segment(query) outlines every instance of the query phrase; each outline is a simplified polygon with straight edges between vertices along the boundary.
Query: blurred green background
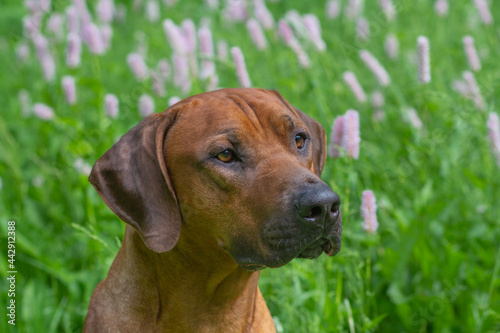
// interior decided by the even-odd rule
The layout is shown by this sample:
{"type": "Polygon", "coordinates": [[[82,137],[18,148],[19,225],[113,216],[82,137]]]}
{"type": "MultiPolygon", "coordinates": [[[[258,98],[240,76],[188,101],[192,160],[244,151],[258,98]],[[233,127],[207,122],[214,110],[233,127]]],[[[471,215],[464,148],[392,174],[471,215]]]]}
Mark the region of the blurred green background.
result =
{"type": "MultiPolygon", "coordinates": [[[[125,225],[106,207],[88,181],[86,171],[80,164],[91,166],[125,132],[141,120],[136,103],[144,92],[154,97],[157,113],[167,108],[170,96],[184,97],[205,91],[206,83],[194,77],[191,91],[184,93],[169,80],[166,84],[167,96],[158,98],[153,92],[151,79],[138,83],[126,62],[126,55],[137,50],[141,35],[147,48],[145,63],[153,68],[160,58],[171,58],[172,52],[160,22],[168,17],[178,24],[190,17],[198,28],[208,18],[215,42],[223,40],[242,49],[253,86],[278,90],[288,101],[320,121],[329,134],[334,118],[352,108],[360,112],[361,132],[360,159],[345,158],[328,159],[322,177],[342,198],[344,233],[342,250],[334,259],[323,256],[314,261],[296,260],[281,269],[267,269],[261,273],[260,286],[279,330],[286,332],[500,332],[500,169],[490,148],[486,123],[489,112],[498,112],[500,77],[500,25],[484,25],[472,0],[452,0],[448,16],[440,17],[435,13],[433,0],[393,1],[397,9],[394,21],[387,20],[377,1],[366,1],[362,14],[370,25],[370,37],[365,42],[356,37],[356,23],[344,14],[332,20],[325,14],[326,1],[280,0],[266,3],[276,22],[292,9],[302,14],[313,13],[319,18],[327,50],[319,53],[306,38],[298,37],[311,62],[311,69],[301,68],[293,51],[279,38],[276,28],[265,32],[269,47],[263,51],[255,49],[244,22],[229,23],[223,13],[224,3],[211,11],[203,1],[181,1],[170,6],[160,1],[161,21],[149,22],[142,7],[134,11],[132,2],[122,2],[127,10],[126,20],[112,22],[113,34],[111,48],[102,56],[94,55],[83,45],[82,66],[72,70],[65,65],[66,40],[57,41],[47,33],[56,63],[56,80],[45,82],[32,42],[23,33],[22,18],[29,13],[20,1],[2,0],[0,12],[0,180],[0,233],[2,241],[0,263],[0,332],[80,332],[91,294],[106,274],[120,245],[125,225]],[[452,84],[468,67],[462,44],[463,35],[473,35],[484,67],[475,74],[488,108],[486,113],[475,108],[474,103],[452,89],[452,84]],[[9,325],[5,314],[8,301],[7,221],[16,220],[16,327],[9,325]],[[342,80],[342,72],[354,71],[367,94],[379,89],[385,97],[384,120],[374,120],[375,109],[370,102],[359,103],[342,80]],[[432,83],[420,86],[417,79],[416,40],[420,34],[429,37],[431,49],[432,83]],[[379,229],[371,235],[362,229],[360,212],[361,192],[370,188],[377,197],[379,229]],[[357,55],[360,49],[368,49],[384,65],[392,79],[391,85],[383,89],[357,55]],[[23,114],[17,93],[25,88],[34,103],[45,103],[54,109],[55,117],[49,121],[23,114]],[[75,76],[78,102],[72,107],[65,100],[60,81],[63,75],[75,76]],[[120,117],[111,120],[104,110],[104,95],[113,92],[120,100],[120,117]],[[393,60],[385,55],[384,40],[392,32],[400,42],[399,57],[393,60]],[[420,131],[405,120],[404,109],[414,107],[425,126],[420,131]],[[24,63],[17,59],[15,49],[25,41],[30,46],[31,54],[24,63]]],[[[220,87],[238,87],[238,81],[230,58],[215,61],[220,87]]],[[[52,1],[51,11],[63,13],[71,1],[52,1]]],[[[500,22],[500,2],[491,0],[492,16],[500,22]]],[[[95,2],[88,1],[89,11],[94,14],[95,2]]],[[[252,1],[248,1],[248,14],[253,15],[252,1]]],[[[348,1],[340,1],[344,10],[348,1]]]]}

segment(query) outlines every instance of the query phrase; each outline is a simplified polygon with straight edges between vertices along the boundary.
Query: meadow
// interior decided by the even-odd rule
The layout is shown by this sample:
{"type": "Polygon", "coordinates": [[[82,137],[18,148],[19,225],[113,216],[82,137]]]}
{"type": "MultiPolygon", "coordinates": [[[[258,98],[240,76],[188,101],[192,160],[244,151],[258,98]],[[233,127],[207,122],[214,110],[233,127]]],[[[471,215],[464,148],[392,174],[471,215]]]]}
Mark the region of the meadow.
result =
{"type": "Polygon", "coordinates": [[[67,66],[68,8],[86,1],[51,0],[35,24],[27,27],[30,10],[20,0],[2,0],[0,15],[0,234],[1,238],[0,275],[0,332],[80,332],[92,291],[105,276],[120,246],[125,225],[105,205],[87,179],[90,167],[116,140],[141,120],[146,112],[162,112],[174,101],[211,89],[241,86],[230,48],[240,47],[252,86],[277,90],[292,104],[321,122],[329,137],[334,120],[351,109],[359,113],[360,138],[358,159],[340,147],[338,157],[328,157],[322,177],[342,199],[343,243],[339,255],[310,261],[297,259],[282,268],[261,271],[260,287],[280,332],[500,332],[500,150],[495,150],[493,113],[499,115],[500,93],[500,2],[467,0],[369,1],[329,1],[278,0],[256,1],[123,1],[115,0],[115,12],[107,24],[106,13],[99,13],[98,1],[87,1],[88,16],[101,33],[113,31],[107,45],[95,46],[92,41],[82,42],[81,63],[67,66]],[[179,58],[177,46],[163,31],[166,18],[180,28],[186,19],[211,33],[213,54],[199,52],[202,43],[179,58]],[[16,325],[9,325],[6,311],[9,303],[8,221],[15,221],[16,325]],[[271,27],[262,30],[267,44],[259,50],[245,24],[263,2],[273,17],[271,27]],[[360,207],[364,190],[372,190],[377,202],[378,228],[365,229],[360,207]],[[430,78],[422,80],[417,37],[426,36],[430,46],[430,78]],[[379,80],[359,55],[367,49],[386,70],[391,82],[379,80]],[[481,67],[474,67],[464,51],[464,36],[473,37],[481,67]],[[302,21],[307,13],[318,17],[324,48],[302,21]],[[353,72],[365,94],[364,100],[346,84],[345,72],[353,72]],[[77,100],[70,102],[61,81],[64,76],[73,77],[77,100]],[[145,77],[131,67],[129,53],[140,54],[146,67],[145,77]],[[113,94],[119,101],[118,109],[106,104],[107,94],[113,94]],[[42,52],[48,53],[55,71],[43,66],[42,52]],[[478,10],[477,3],[488,3],[492,18],[478,10]],[[284,22],[294,34],[292,43],[278,22],[284,22]],[[61,13],[60,20],[48,24],[53,13],[61,13]],[[46,37],[45,49],[42,41],[35,42],[37,32],[46,37]]]}

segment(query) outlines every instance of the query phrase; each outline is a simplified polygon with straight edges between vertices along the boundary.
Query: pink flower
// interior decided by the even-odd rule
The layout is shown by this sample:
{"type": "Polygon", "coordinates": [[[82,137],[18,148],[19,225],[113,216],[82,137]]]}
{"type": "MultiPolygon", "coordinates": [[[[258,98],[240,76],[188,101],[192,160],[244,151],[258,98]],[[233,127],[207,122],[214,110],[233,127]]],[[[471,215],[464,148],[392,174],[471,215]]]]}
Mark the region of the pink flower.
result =
{"type": "Polygon", "coordinates": [[[393,60],[397,59],[399,52],[399,42],[397,38],[394,34],[390,34],[386,36],[384,47],[385,45],[385,49],[387,56],[393,60]]]}
{"type": "Polygon", "coordinates": [[[375,196],[371,190],[367,190],[362,192],[362,198],[361,213],[364,220],[362,224],[363,229],[370,233],[375,233],[378,227],[378,223],[376,213],[377,208],[375,196]]]}
{"type": "Polygon", "coordinates": [[[32,181],[33,186],[37,188],[41,188],[41,187],[45,182],[45,181],[44,177],[39,175],[39,176],[34,177],[32,181]]]}
{"type": "Polygon", "coordinates": [[[36,15],[31,16],[27,16],[23,17],[22,21],[23,25],[23,30],[26,37],[30,39],[33,39],[42,32],[40,31],[41,25],[41,23],[42,15],[34,14],[36,15]]]}
{"type": "Polygon", "coordinates": [[[52,120],[54,117],[54,112],[52,108],[44,104],[40,103],[35,103],[33,107],[33,113],[39,118],[45,120],[52,120]]]}
{"type": "Polygon", "coordinates": [[[249,32],[252,40],[256,46],[258,50],[263,50],[267,48],[267,41],[265,36],[257,20],[253,19],[249,19],[246,25],[249,32]]]}
{"type": "Polygon", "coordinates": [[[356,30],[357,38],[361,41],[366,41],[369,39],[370,33],[370,29],[368,21],[363,17],[359,17],[356,22],[356,30]]]}
{"type": "Polygon", "coordinates": [[[345,150],[348,157],[355,159],[359,158],[360,131],[359,127],[359,115],[357,111],[353,110],[348,110],[343,117],[343,131],[342,146],[345,150]]]}
{"type": "Polygon", "coordinates": [[[464,49],[470,69],[474,71],[479,71],[481,68],[481,63],[476,49],[474,43],[474,38],[470,36],[465,36],[463,39],[464,49]]]}
{"type": "Polygon", "coordinates": [[[274,19],[271,13],[266,6],[264,0],[254,0],[254,13],[256,18],[264,28],[264,29],[269,30],[273,28],[274,26],[274,19]]]}
{"type": "Polygon", "coordinates": [[[180,87],[184,94],[187,94],[191,89],[192,82],[191,81],[189,69],[189,61],[187,57],[174,53],[173,56],[174,83],[179,89],[180,87]]]}
{"type": "Polygon", "coordinates": [[[475,105],[479,110],[484,111],[485,111],[487,107],[485,102],[482,96],[481,92],[474,75],[473,73],[469,71],[465,71],[463,74],[463,78],[467,84],[470,95],[475,105]]]}
{"type": "Polygon", "coordinates": [[[341,9],[341,5],[340,0],[329,0],[326,4],[326,14],[327,18],[331,19],[335,19],[339,17],[340,15],[341,9]]]}
{"type": "Polygon", "coordinates": [[[101,22],[105,23],[109,23],[113,20],[115,9],[114,1],[112,0],[99,0],[96,6],[96,12],[98,17],[101,22]]]}
{"type": "Polygon", "coordinates": [[[76,102],[76,94],[75,79],[71,76],[66,75],[68,76],[63,76],[62,81],[61,80],[63,90],[67,101],[70,105],[74,105],[76,102]]]}
{"type": "Polygon", "coordinates": [[[48,31],[54,35],[58,41],[59,41],[63,40],[64,36],[64,28],[63,30],[64,19],[63,15],[59,13],[54,13],[52,14],[51,14],[47,22],[47,31],[48,31]]]}
{"type": "Polygon", "coordinates": [[[24,3],[25,7],[33,14],[46,12],[50,11],[51,4],[51,0],[25,0],[24,3]]]}
{"type": "Polygon", "coordinates": [[[49,12],[51,9],[51,0],[40,0],[38,1],[40,9],[40,10],[44,12],[49,12]]]}
{"type": "Polygon", "coordinates": [[[395,17],[397,12],[393,2],[391,1],[393,0],[379,0],[379,2],[380,6],[386,17],[388,21],[392,21],[395,17]]]}
{"type": "Polygon", "coordinates": [[[301,35],[305,38],[307,31],[302,18],[300,14],[297,10],[289,10],[285,15],[285,19],[295,31],[297,31],[299,35],[301,35]]]}
{"type": "Polygon", "coordinates": [[[217,44],[217,55],[220,60],[227,60],[228,56],[228,46],[226,41],[222,40],[219,40],[217,44]]]}
{"type": "Polygon", "coordinates": [[[318,51],[323,51],[326,49],[326,45],[321,36],[321,26],[319,21],[317,17],[313,14],[306,14],[303,18],[303,23],[307,30],[310,39],[313,43],[318,51]]]}
{"type": "Polygon", "coordinates": [[[103,25],[101,28],[101,35],[104,48],[105,51],[109,49],[110,47],[111,41],[113,34],[113,27],[112,29],[111,25],[103,25]]]}
{"type": "Polygon", "coordinates": [[[30,49],[29,45],[25,42],[21,42],[17,45],[16,49],[16,53],[17,57],[20,62],[25,62],[28,58],[30,55],[30,49]]]}
{"type": "Polygon", "coordinates": [[[156,95],[160,97],[165,97],[166,95],[165,84],[165,80],[161,79],[156,71],[153,71],[151,77],[152,75],[153,83],[153,90],[156,95]]]}
{"type": "Polygon", "coordinates": [[[497,160],[497,163],[500,168],[500,122],[499,117],[496,113],[492,112],[493,113],[490,113],[488,118],[487,125],[489,133],[490,142],[491,142],[492,151],[497,160]]]}
{"type": "Polygon", "coordinates": [[[118,117],[119,109],[119,101],[117,97],[113,94],[106,94],[105,99],[105,107],[106,113],[110,118],[114,119],[118,117]]]}
{"type": "Polygon", "coordinates": [[[81,158],[77,158],[74,163],[74,166],[77,171],[82,174],[86,176],[88,176],[90,173],[92,169],[92,167],[81,158]]]}
{"type": "Polygon", "coordinates": [[[167,80],[170,76],[171,70],[168,60],[164,58],[160,59],[157,65],[157,72],[163,80],[167,80]]]}
{"type": "Polygon", "coordinates": [[[140,31],[136,31],[134,34],[134,38],[137,42],[137,44],[136,48],[137,52],[136,53],[140,54],[143,58],[147,56],[149,44],[147,39],[147,35],[144,32],[140,31]]]}
{"type": "Polygon", "coordinates": [[[144,117],[148,116],[149,115],[154,112],[154,107],[155,107],[153,98],[150,95],[144,94],[139,98],[139,114],[144,117]]]}
{"type": "Polygon", "coordinates": [[[294,52],[296,55],[298,59],[299,63],[302,68],[309,68],[311,67],[311,63],[309,58],[307,54],[303,49],[301,45],[298,40],[294,38],[290,41],[289,46],[294,52]]]}
{"type": "MultiPolygon", "coordinates": [[[[278,33],[287,45],[293,50],[297,57],[302,68],[310,68],[311,65],[310,60],[307,54],[303,49],[299,41],[295,37],[291,28],[285,20],[281,19],[278,23],[278,33]]],[[[299,16],[296,12],[292,11],[287,14],[290,20],[295,22],[294,24],[302,26],[302,29],[304,29],[302,21],[299,16]]]]}
{"type": "Polygon", "coordinates": [[[423,124],[415,109],[413,108],[409,108],[406,110],[407,114],[407,118],[411,125],[415,128],[419,130],[420,130],[423,128],[423,124]]]}
{"type": "Polygon", "coordinates": [[[367,98],[365,93],[354,73],[350,71],[346,71],[348,72],[344,72],[343,77],[344,81],[354,94],[356,98],[359,102],[365,102],[367,98]]]}
{"type": "Polygon", "coordinates": [[[119,22],[123,22],[126,20],[127,12],[127,8],[125,4],[120,3],[116,5],[114,16],[114,19],[119,22]]]}
{"type": "Polygon", "coordinates": [[[288,46],[295,38],[292,30],[288,24],[285,20],[281,19],[278,23],[278,32],[280,36],[284,41],[288,46]]]}
{"type": "Polygon", "coordinates": [[[135,76],[138,81],[143,81],[149,77],[149,70],[143,59],[141,55],[137,53],[130,53],[127,57],[127,62],[129,66],[133,72],[135,76]]]}
{"type": "Polygon", "coordinates": [[[340,150],[338,150],[342,147],[343,131],[343,116],[339,116],[335,118],[335,119],[331,129],[330,142],[329,148],[328,151],[328,155],[333,158],[341,157],[340,156],[340,150]]]}
{"type": "Polygon", "coordinates": [[[357,111],[353,110],[347,110],[347,111],[343,118],[342,123],[343,126],[342,131],[342,148],[344,148],[348,156],[357,160],[359,157],[359,144],[361,140],[359,136],[359,115],[357,111]]]}
{"type": "Polygon", "coordinates": [[[81,61],[81,40],[78,34],[71,32],[70,32],[67,37],[67,45],[66,62],[67,66],[71,68],[75,68],[79,66],[81,61]]]}
{"type": "Polygon", "coordinates": [[[447,0],[437,0],[434,7],[435,9],[435,11],[439,16],[444,17],[448,15],[449,9],[449,5],[447,0]]]}
{"type": "Polygon", "coordinates": [[[175,96],[174,96],[172,97],[168,100],[168,105],[171,106],[179,102],[180,101],[182,100],[179,97],[175,96]]]}
{"type": "Polygon", "coordinates": [[[142,3],[143,0],[133,0],[132,7],[134,11],[138,12],[141,8],[143,4],[142,3]]]}
{"type": "Polygon", "coordinates": [[[471,98],[471,93],[468,84],[464,81],[466,80],[454,80],[452,83],[452,89],[459,93],[465,97],[467,98],[471,98]]]}
{"type": "Polygon", "coordinates": [[[362,14],[363,10],[363,0],[348,0],[348,1],[347,5],[345,9],[345,13],[348,19],[353,20],[357,18],[362,14]]]}
{"type": "Polygon", "coordinates": [[[206,91],[211,91],[219,89],[219,77],[216,75],[214,75],[210,77],[209,80],[207,84],[206,91]]]}
{"type": "Polygon", "coordinates": [[[79,9],[78,7],[78,19],[80,23],[81,31],[81,36],[82,40],[88,43],[88,36],[85,27],[92,23],[92,17],[85,3],[83,3],[79,9]]]}
{"type": "Polygon", "coordinates": [[[419,83],[424,84],[429,83],[431,80],[430,57],[429,46],[429,42],[428,38],[424,36],[420,36],[417,40],[418,52],[418,71],[419,83]]]}
{"type": "Polygon", "coordinates": [[[211,9],[213,10],[218,8],[219,5],[219,1],[217,0],[204,0],[206,6],[211,9]]]}
{"type": "Polygon", "coordinates": [[[24,5],[28,10],[32,15],[41,11],[40,4],[40,2],[35,0],[25,0],[24,3],[24,5]]]}
{"type": "Polygon", "coordinates": [[[215,64],[213,60],[214,56],[214,51],[212,35],[211,31],[208,27],[204,26],[198,30],[198,34],[200,46],[200,54],[202,58],[201,65],[201,71],[200,76],[203,80],[215,75],[215,64]]]}
{"type": "Polygon", "coordinates": [[[47,40],[43,35],[39,34],[34,37],[33,44],[34,44],[38,59],[41,60],[48,52],[49,54],[49,45],[47,40]]]}
{"type": "Polygon", "coordinates": [[[72,0],[73,4],[78,8],[76,9],[83,10],[81,9],[86,8],[86,0],[72,0]]]}
{"type": "Polygon", "coordinates": [[[383,110],[379,109],[380,110],[375,110],[372,117],[374,121],[379,122],[385,119],[385,112],[383,110]]]}
{"type": "Polygon", "coordinates": [[[245,0],[232,0],[226,2],[226,6],[224,10],[224,15],[227,21],[230,22],[241,22],[245,21],[248,17],[245,0]]]}
{"type": "Polygon", "coordinates": [[[163,3],[166,5],[164,6],[170,7],[174,6],[179,0],[163,0],[163,3]]]}
{"type": "Polygon", "coordinates": [[[40,63],[42,68],[44,77],[46,81],[50,82],[54,80],[56,67],[54,58],[50,52],[48,47],[48,43],[46,38],[40,34],[35,37],[34,42],[38,57],[40,63]]]}
{"type": "Polygon", "coordinates": [[[90,52],[94,54],[101,55],[105,52],[105,45],[102,37],[101,32],[97,26],[92,22],[88,22],[90,23],[84,25],[83,30],[84,41],[85,41],[88,47],[90,52]]]}
{"type": "Polygon", "coordinates": [[[241,87],[247,88],[251,87],[251,83],[246,67],[243,54],[240,48],[238,47],[232,47],[231,52],[236,69],[237,76],[241,87]]]}
{"type": "Polygon", "coordinates": [[[25,89],[21,89],[18,94],[21,112],[24,117],[28,117],[31,112],[31,107],[32,109],[31,103],[31,99],[29,94],[25,89]]]}
{"type": "Polygon", "coordinates": [[[490,11],[488,4],[486,0],[474,0],[475,3],[481,17],[481,18],[486,25],[491,25],[493,22],[493,17],[490,11]]]}
{"type": "Polygon", "coordinates": [[[378,109],[384,106],[385,100],[383,93],[379,91],[374,91],[372,94],[371,98],[372,106],[377,109],[378,109]]]}
{"type": "Polygon", "coordinates": [[[369,51],[365,50],[360,50],[360,57],[368,68],[369,68],[376,77],[380,84],[385,87],[390,85],[391,80],[386,70],[379,62],[369,51]]]}
{"type": "Polygon", "coordinates": [[[187,48],[187,52],[189,53],[193,53],[195,52],[197,47],[197,43],[196,28],[194,22],[190,19],[185,19],[182,23],[182,31],[184,34],[184,36],[187,48]]]}
{"type": "Polygon", "coordinates": [[[71,33],[78,34],[80,30],[80,20],[76,6],[70,6],[66,8],[66,19],[68,31],[68,33],[71,33]]]}
{"type": "Polygon", "coordinates": [[[160,18],[160,14],[161,14],[159,5],[157,0],[148,0],[146,4],[145,10],[146,12],[146,18],[151,22],[158,22],[160,18]]]}
{"type": "Polygon", "coordinates": [[[173,23],[170,19],[165,19],[162,24],[163,24],[164,31],[168,39],[173,50],[177,53],[181,55],[185,55],[188,50],[188,46],[184,37],[182,30],[173,23]]]}

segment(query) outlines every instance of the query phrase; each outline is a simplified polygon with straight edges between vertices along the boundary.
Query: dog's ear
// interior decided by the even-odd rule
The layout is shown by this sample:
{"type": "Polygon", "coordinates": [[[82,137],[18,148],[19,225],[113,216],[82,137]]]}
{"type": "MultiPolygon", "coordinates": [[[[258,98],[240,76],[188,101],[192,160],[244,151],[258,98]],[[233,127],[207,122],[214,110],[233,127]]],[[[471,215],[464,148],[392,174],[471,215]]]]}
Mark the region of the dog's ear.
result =
{"type": "Polygon", "coordinates": [[[327,146],[326,135],[325,131],[319,122],[315,120],[300,110],[294,107],[295,111],[296,111],[303,122],[308,126],[312,139],[311,139],[313,146],[313,158],[315,173],[320,177],[326,160],[327,152],[327,146]]]}
{"type": "Polygon", "coordinates": [[[90,181],[106,204],[119,218],[133,227],[138,231],[146,246],[157,253],[161,253],[171,250],[176,244],[180,236],[181,224],[181,216],[176,196],[169,178],[165,162],[164,150],[167,131],[174,121],[177,112],[173,110],[158,114],[153,114],[145,118],[136,126],[130,130],[96,162],[89,177],[90,181]]]}

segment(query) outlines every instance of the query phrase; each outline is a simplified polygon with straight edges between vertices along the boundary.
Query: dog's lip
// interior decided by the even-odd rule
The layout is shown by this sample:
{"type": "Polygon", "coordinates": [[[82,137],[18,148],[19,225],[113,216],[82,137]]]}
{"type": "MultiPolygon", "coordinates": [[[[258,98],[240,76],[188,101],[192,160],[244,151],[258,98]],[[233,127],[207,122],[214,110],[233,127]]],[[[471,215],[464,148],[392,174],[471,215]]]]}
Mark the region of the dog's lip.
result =
{"type": "Polygon", "coordinates": [[[322,242],[321,247],[325,254],[330,257],[336,255],[340,250],[340,246],[335,246],[334,242],[332,240],[328,239],[323,243],[322,242]]]}
{"type": "Polygon", "coordinates": [[[304,254],[315,250],[316,249],[320,248],[327,256],[333,256],[339,252],[341,246],[337,246],[335,245],[339,243],[336,240],[324,237],[321,237],[302,250],[300,254],[304,254]]]}
{"type": "Polygon", "coordinates": [[[266,266],[261,264],[245,263],[240,263],[240,266],[244,268],[245,270],[252,271],[258,271],[263,269],[267,267],[266,266]]]}

